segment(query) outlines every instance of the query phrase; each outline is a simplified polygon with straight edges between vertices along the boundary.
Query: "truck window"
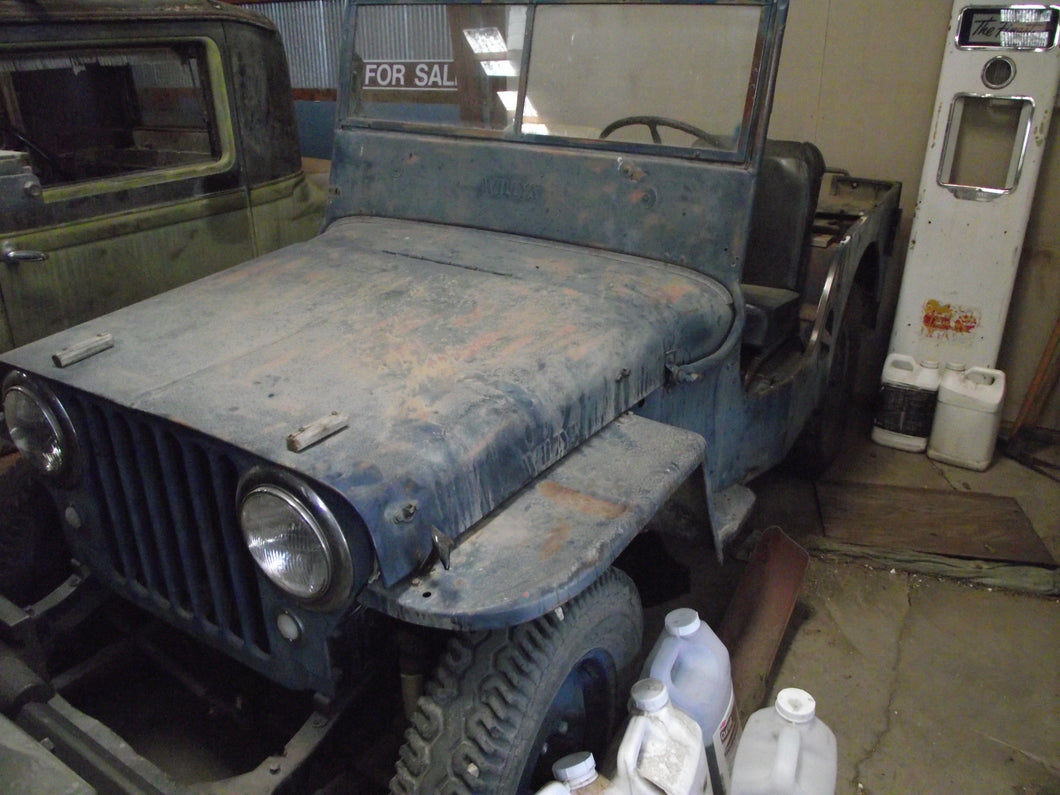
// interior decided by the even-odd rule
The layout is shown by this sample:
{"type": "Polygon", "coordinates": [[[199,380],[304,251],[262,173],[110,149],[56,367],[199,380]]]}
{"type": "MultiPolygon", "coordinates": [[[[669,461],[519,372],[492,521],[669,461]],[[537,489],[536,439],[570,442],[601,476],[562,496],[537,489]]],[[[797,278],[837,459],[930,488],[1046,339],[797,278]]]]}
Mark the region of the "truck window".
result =
{"type": "Polygon", "coordinates": [[[762,27],[762,8],[755,6],[729,5],[584,4],[568,5],[429,5],[365,6],[357,9],[354,78],[358,94],[354,117],[462,129],[469,134],[497,137],[545,136],[585,141],[599,140],[734,152],[743,144],[747,117],[754,101],[758,71],[755,63],[762,27]]]}
{"type": "Polygon", "coordinates": [[[166,169],[178,169],[220,161],[223,147],[211,93],[205,44],[199,42],[84,49],[60,49],[0,54],[0,133],[3,148],[27,152],[43,185],[47,187],[166,169]]]}

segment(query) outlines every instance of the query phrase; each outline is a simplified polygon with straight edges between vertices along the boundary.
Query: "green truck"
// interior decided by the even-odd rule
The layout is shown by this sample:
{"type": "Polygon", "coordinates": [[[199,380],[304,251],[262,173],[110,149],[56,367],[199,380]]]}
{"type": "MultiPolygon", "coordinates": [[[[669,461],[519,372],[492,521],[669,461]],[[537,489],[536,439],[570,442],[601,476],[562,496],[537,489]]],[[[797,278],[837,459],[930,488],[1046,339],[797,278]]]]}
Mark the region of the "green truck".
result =
{"type": "Polygon", "coordinates": [[[98,2],[0,0],[0,352],[23,344],[274,249],[313,236],[322,221],[323,197],[303,172],[285,57],[277,31],[265,18],[226,4],[206,2],[98,2]]]}

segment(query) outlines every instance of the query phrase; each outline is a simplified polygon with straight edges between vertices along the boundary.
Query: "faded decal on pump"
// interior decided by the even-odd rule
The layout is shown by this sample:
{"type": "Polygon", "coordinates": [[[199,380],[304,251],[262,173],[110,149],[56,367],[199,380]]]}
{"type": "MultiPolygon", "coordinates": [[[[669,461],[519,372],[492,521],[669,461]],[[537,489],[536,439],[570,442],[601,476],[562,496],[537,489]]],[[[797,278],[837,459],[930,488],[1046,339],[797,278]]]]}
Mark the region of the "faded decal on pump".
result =
{"type": "Polygon", "coordinates": [[[981,311],[977,308],[965,307],[941,302],[935,299],[929,299],[924,303],[921,335],[935,339],[957,340],[968,337],[980,326],[981,311]]]}

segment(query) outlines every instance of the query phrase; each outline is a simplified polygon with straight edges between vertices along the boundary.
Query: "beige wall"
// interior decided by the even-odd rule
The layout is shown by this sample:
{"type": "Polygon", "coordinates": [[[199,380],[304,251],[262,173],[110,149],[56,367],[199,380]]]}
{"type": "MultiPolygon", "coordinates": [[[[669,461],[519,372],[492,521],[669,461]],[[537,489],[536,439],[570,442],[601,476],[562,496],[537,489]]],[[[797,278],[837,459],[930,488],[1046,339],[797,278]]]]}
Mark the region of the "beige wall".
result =
{"type": "MultiPolygon", "coordinates": [[[[898,259],[903,259],[921,171],[951,9],[951,0],[890,0],[887,4],[868,0],[792,0],[770,130],[770,137],[810,140],[819,145],[829,166],[844,168],[858,176],[900,180],[903,184],[903,226],[897,249],[898,259]]],[[[999,361],[1009,380],[1004,419],[1014,419],[1060,311],[1060,204],[1060,122],[1051,127],[999,361]]],[[[1040,425],[1060,430],[1060,388],[1048,404],[1040,425]]],[[[897,296],[897,278],[887,289],[892,302],[897,296]]]]}

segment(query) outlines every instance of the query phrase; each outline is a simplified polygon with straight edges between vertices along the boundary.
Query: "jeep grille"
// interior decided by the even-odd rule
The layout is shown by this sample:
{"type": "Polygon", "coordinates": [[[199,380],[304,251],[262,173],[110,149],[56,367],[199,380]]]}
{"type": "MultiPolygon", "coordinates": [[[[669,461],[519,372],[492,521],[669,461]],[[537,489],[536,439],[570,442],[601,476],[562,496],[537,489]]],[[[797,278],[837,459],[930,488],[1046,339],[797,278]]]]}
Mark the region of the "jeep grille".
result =
{"type": "Polygon", "coordinates": [[[64,402],[79,433],[84,462],[92,462],[85,473],[85,488],[99,510],[103,550],[112,584],[135,602],[242,656],[262,657],[270,651],[257,580],[237,523],[235,508],[239,468],[224,449],[173,424],[77,394],[64,402]]]}

